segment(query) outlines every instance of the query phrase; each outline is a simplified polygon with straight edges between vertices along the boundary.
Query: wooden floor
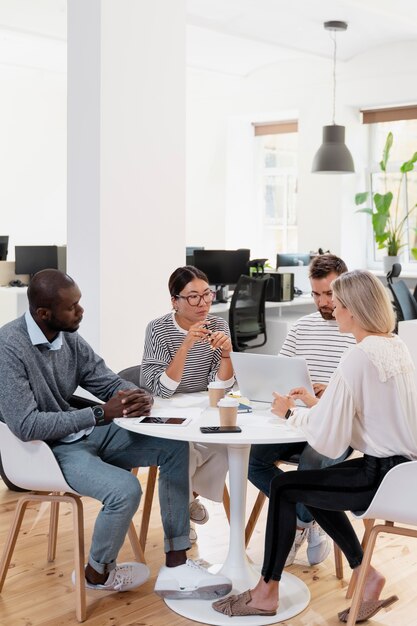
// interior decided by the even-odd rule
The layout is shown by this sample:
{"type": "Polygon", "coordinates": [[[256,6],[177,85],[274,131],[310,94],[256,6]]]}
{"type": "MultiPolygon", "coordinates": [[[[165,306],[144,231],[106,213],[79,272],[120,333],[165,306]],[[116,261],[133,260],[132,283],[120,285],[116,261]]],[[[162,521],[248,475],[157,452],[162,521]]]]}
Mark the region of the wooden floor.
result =
{"type": "MultiPolygon", "coordinates": [[[[0,626],[51,626],[77,624],[74,611],[74,595],[71,582],[72,562],[72,525],[70,509],[63,507],[60,517],[57,557],[55,563],[46,562],[46,540],[49,508],[45,506],[31,508],[27,513],[0,599],[0,626]]],[[[181,617],[170,611],[161,599],[152,592],[159,568],[163,563],[163,544],[158,502],[156,498],[146,550],[147,562],[151,570],[151,579],[136,591],[127,593],[87,592],[88,614],[87,625],[92,626],[180,626],[200,624],[181,617]]],[[[417,542],[411,539],[384,535],[379,541],[374,563],[387,577],[386,596],[396,592],[401,600],[366,623],[374,626],[417,626],[417,542]]],[[[308,566],[304,547],[294,563],[288,570],[304,580],[311,592],[312,601],[303,613],[286,622],[286,626],[330,626],[338,624],[337,612],[349,605],[344,596],[347,580],[338,581],[334,574],[333,554],[324,563],[314,567],[308,566]]],[[[214,563],[221,562],[226,555],[228,542],[228,524],[221,504],[204,501],[210,512],[210,520],[206,525],[197,527],[198,541],[189,554],[192,558],[214,563]]],[[[0,542],[2,547],[10,523],[18,494],[8,490],[0,479],[0,542]]],[[[248,554],[255,563],[262,563],[265,509],[249,546],[248,554]]],[[[88,498],[83,498],[85,516],[86,552],[89,545],[93,524],[100,504],[88,498]]],[[[133,560],[130,547],[127,541],[118,560],[133,560]]],[[[256,491],[249,485],[248,506],[252,504],[256,491]]],[[[345,564],[345,577],[350,574],[345,564]]]]}

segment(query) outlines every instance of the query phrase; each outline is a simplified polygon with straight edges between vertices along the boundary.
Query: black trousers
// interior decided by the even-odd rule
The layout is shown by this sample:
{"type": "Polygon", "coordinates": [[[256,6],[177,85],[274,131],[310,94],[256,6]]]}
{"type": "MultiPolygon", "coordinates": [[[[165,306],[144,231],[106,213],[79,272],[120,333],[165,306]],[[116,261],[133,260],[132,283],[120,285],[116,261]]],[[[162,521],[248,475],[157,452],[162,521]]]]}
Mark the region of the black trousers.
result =
{"type": "Polygon", "coordinates": [[[266,582],[271,579],[279,581],[288,555],[295,537],[297,520],[296,515],[296,503],[303,503],[318,523],[343,551],[351,568],[356,568],[362,562],[363,552],[359,541],[345,511],[362,511],[368,508],[385,474],[394,466],[410,460],[401,456],[378,458],[365,455],[360,458],[351,459],[320,470],[300,470],[296,472],[285,472],[272,480],[271,484],[265,543],[264,560],[262,574],[266,582]]]}

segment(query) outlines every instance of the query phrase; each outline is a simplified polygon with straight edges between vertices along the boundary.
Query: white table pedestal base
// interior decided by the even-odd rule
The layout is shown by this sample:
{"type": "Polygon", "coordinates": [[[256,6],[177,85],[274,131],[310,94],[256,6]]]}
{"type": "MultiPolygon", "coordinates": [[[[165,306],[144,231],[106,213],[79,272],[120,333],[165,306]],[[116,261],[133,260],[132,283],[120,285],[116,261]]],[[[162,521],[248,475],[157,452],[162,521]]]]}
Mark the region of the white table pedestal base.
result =
{"type": "MultiPolygon", "coordinates": [[[[308,606],[310,599],[310,594],[305,584],[295,576],[288,573],[284,573],[280,583],[280,604],[276,615],[271,617],[259,616],[235,617],[231,618],[216,611],[211,606],[213,601],[195,600],[165,600],[168,607],[175,612],[184,617],[197,622],[219,626],[266,626],[270,624],[274,624],[288,620],[304,610],[308,606]]],[[[237,589],[233,588],[232,593],[238,593],[245,590],[241,588],[237,589]]]]}
{"type": "MultiPolygon", "coordinates": [[[[219,571],[233,581],[233,593],[239,593],[253,587],[259,579],[259,574],[249,561],[246,555],[244,541],[247,475],[247,471],[250,445],[246,444],[228,445],[230,501],[230,531],[229,550],[225,561],[219,571]]],[[[280,584],[280,604],[276,615],[271,617],[260,616],[236,617],[231,618],[215,611],[211,606],[213,601],[193,600],[165,600],[167,606],[180,615],[189,619],[208,624],[235,626],[264,626],[285,621],[304,610],[310,601],[310,594],[308,589],[302,581],[293,575],[284,572],[280,584]]]]}

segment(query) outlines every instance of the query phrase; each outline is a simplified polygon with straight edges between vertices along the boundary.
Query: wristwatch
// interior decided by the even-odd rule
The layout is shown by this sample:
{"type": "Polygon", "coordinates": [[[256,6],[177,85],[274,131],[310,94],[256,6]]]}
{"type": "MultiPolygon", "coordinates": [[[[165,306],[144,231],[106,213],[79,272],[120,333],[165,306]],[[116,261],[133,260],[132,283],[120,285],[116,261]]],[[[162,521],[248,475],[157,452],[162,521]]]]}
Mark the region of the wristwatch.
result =
{"type": "Polygon", "coordinates": [[[284,419],[287,419],[292,416],[293,412],[293,409],[289,408],[286,412],[284,417],[286,418],[284,419]]]}
{"type": "Polygon", "coordinates": [[[105,414],[104,410],[101,405],[97,405],[92,407],[93,414],[95,419],[96,426],[100,426],[105,424],[105,414]]]}

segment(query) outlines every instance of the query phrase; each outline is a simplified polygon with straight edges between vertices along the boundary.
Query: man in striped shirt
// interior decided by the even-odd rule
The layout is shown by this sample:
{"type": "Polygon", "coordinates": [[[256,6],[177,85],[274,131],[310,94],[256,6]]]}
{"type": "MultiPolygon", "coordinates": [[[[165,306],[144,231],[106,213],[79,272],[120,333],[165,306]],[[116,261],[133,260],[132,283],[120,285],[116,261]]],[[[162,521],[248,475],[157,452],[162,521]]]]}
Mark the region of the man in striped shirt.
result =
{"type": "MultiPolygon", "coordinates": [[[[316,397],[320,398],[324,391],[343,354],[355,341],[353,335],[340,333],[336,322],[333,317],[333,308],[331,283],[339,275],[347,270],[346,264],[339,257],[325,253],[314,258],[310,265],[309,275],[312,289],[312,295],[318,311],[299,319],[290,330],[279,353],[286,357],[300,356],[306,359],[316,397]]],[[[278,461],[287,461],[295,456],[299,469],[318,469],[340,462],[348,455],[349,451],[337,459],[330,459],[318,453],[306,443],[252,445],[249,463],[249,480],[268,497],[271,480],[282,471],[274,464],[278,461]]],[[[327,536],[317,524],[304,505],[298,504],[297,509],[298,527],[293,547],[285,565],[292,565],[297,551],[304,541],[308,539],[307,557],[311,565],[322,562],[329,554],[330,544],[327,536]]]]}

